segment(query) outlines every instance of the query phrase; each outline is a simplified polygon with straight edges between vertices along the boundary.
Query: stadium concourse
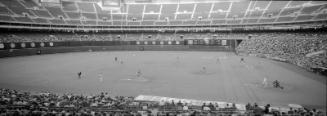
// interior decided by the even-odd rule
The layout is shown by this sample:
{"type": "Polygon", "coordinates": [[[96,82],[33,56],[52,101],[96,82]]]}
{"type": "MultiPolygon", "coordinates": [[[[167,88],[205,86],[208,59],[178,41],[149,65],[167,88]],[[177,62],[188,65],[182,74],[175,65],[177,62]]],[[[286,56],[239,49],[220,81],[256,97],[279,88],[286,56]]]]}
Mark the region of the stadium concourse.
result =
{"type": "Polygon", "coordinates": [[[19,115],[32,116],[59,115],[72,116],[76,115],[99,116],[205,116],[210,115],[285,116],[289,115],[300,116],[326,116],[327,64],[327,1],[303,1],[291,0],[287,1],[261,0],[0,0],[0,116],[15,116],[19,115]]]}

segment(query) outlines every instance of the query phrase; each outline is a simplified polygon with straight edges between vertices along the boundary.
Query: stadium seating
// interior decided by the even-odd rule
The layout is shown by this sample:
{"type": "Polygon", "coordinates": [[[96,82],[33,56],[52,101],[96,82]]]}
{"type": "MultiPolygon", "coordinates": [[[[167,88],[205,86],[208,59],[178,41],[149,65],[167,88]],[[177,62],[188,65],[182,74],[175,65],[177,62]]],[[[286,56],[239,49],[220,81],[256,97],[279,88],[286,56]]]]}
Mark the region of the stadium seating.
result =
{"type": "Polygon", "coordinates": [[[231,9],[227,17],[228,18],[243,18],[245,14],[247,11],[247,9],[250,3],[250,1],[243,1],[239,2],[235,2],[231,3],[233,4],[231,7],[231,9]]]}
{"type": "Polygon", "coordinates": [[[34,13],[33,13],[21,4],[19,4],[21,3],[15,0],[11,1],[5,0],[0,2],[2,3],[7,7],[13,12],[18,15],[24,15],[24,13],[26,13],[31,16],[34,16],[34,13]]]}
{"type": "MultiPolygon", "coordinates": [[[[118,38],[118,36],[120,40],[128,41],[132,41],[141,40],[139,41],[148,40],[156,40],[163,41],[167,40],[174,41],[181,41],[187,39],[245,39],[249,36],[245,33],[199,33],[201,32],[195,33],[141,33],[136,33],[118,34],[112,33],[108,34],[100,33],[96,33],[92,34],[88,33],[81,34],[73,33],[39,33],[34,32],[30,33],[1,33],[0,36],[2,36],[3,42],[4,43],[10,43],[14,41],[17,42],[37,42],[41,41],[44,42],[65,41],[111,41],[118,38]],[[47,39],[43,39],[45,38],[49,38],[47,37],[52,36],[55,38],[47,39]],[[26,38],[23,41],[19,38],[26,38]],[[86,37],[96,37],[94,38],[84,38],[86,37]],[[179,38],[182,34],[183,38],[179,38]],[[109,38],[107,39],[102,39],[104,38],[109,38]],[[11,36],[14,36],[15,38],[12,37],[11,36]],[[11,37],[10,39],[7,37],[11,37]],[[148,36],[150,35],[151,37],[148,36]],[[95,38],[100,38],[98,39],[95,38]]],[[[81,25],[81,23],[96,23],[95,21],[91,21],[87,22],[76,20],[66,20],[67,23],[81,25]]],[[[100,23],[108,23],[106,22],[97,22],[100,23]]]]}
{"type": "Polygon", "coordinates": [[[43,18],[52,18],[51,14],[46,10],[32,10],[38,17],[43,18]]]}
{"type": "Polygon", "coordinates": [[[134,20],[132,19],[137,20],[142,20],[143,16],[142,18],[142,13],[143,15],[145,5],[143,4],[134,4],[136,5],[131,4],[129,5],[128,6],[128,13],[127,20],[134,20]]]}
{"type": "Polygon", "coordinates": [[[81,18],[81,14],[78,12],[65,12],[67,16],[71,19],[80,19],[81,18]]]}
{"type": "Polygon", "coordinates": [[[311,6],[305,7],[302,9],[301,14],[311,14],[318,11],[322,6],[325,6],[323,5],[314,5],[316,6],[311,6]]]}
{"type": "Polygon", "coordinates": [[[62,7],[63,11],[67,11],[76,12],[80,9],[78,9],[76,4],[75,3],[75,2],[66,1],[62,1],[62,7]]]}
{"type": "Polygon", "coordinates": [[[327,41],[326,40],[327,35],[322,33],[258,33],[250,39],[247,39],[238,46],[237,51],[248,54],[252,54],[260,56],[264,55],[265,57],[272,58],[280,58],[286,60],[286,61],[309,70],[312,70],[312,68],[321,67],[326,67],[327,65],[326,55],[322,54],[317,56],[309,57],[306,56],[307,54],[323,50],[326,50],[327,41]]]}
{"type": "Polygon", "coordinates": [[[2,15],[0,15],[0,20],[6,22],[15,21],[15,19],[10,16],[2,15]]]}
{"type": "Polygon", "coordinates": [[[208,17],[210,13],[211,8],[213,4],[211,3],[198,3],[197,5],[196,3],[196,8],[193,15],[193,19],[200,19],[198,18],[202,19],[206,19],[210,18],[208,17]]]}
{"type": "Polygon", "coordinates": [[[286,113],[278,110],[265,110],[265,108],[271,108],[270,104],[268,104],[264,107],[260,106],[255,103],[252,106],[249,102],[246,106],[246,111],[239,111],[234,104],[232,104],[225,106],[215,103],[205,103],[201,106],[191,105],[178,101],[174,101],[162,103],[151,101],[142,101],[134,100],[134,97],[128,96],[112,96],[111,93],[104,92],[93,95],[81,95],[67,94],[59,95],[49,92],[37,93],[33,94],[29,92],[6,89],[0,89],[0,115],[95,115],[99,116],[106,115],[120,115],[124,116],[137,115],[135,116],[144,115],[155,115],[159,116],[174,115],[187,115],[185,116],[194,115],[262,115],[266,114],[271,115],[280,115],[284,114],[293,115],[323,115],[323,113],[314,109],[298,109],[294,110],[291,108],[286,113]]]}
{"type": "Polygon", "coordinates": [[[3,15],[11,15],[12,13],[5,7],[0,7],[0,14],[3,15]]]}
{"type": "Polygon", "coordinates": [[[282,16],[284,17],[279,17],[276,22],[289,22],[293,21],[296,17],[288,16],[282,16]]]}
{"type": "Polygon", "coordinates": [[[61,25],[66,23],[64,20],[60,19],[50,19],[52,20],[48,20],[53,24],[61,24],[61,25]]]}
{"type": "Polygon", "coordinates": [[[280,16],[294,15],[294,13],[296,13],[300,11],[302,7],[295,7],[293,8],[286,8],[282,10],[284,11],[281,11],[280,16]]]}
{"type": "Polygon", "coordinates": [[[269,4],[269,2],[259,1],[257,1],[251,4],[250,5],[248,13],[247,12],[246,17],[252,17],[250,18],[255,17],[261,17],[265,11],[265,10],[269,4]]]}
{"type": "Polygon", "coordinates": [[[94,4],[93,3],[85,2],[77,2],[77,5],[79,9],[81,12],[92,13],[96,12],[94,6],[94,4]]]}
{"type": "Polygon", "coordinates": [[[44,24],[49,24],[49,21],[47,19],[41,18],[36,18],[32,19],[35,23],[44,24]]]}
{"type": "Polygon", "coordinates": [[[48,8],[48,10],[52,15],[53,16],[56,18],[60,17],[67,18],[65,14],[61,9],[60,7],[45,7],[47,10],[48,8]]]}
{"type": "MultiPolygon", "coordinates": [[[[290,1],[226,1],[197,3],[197,2],[166,3],[162,4],[155,3],[140,3],[126,2],[126,4],[118,6],[119,8],[115,10],[111,8],[102,5],[101,1],[63,1],[63,2],[50,5],[36,3],[38,1],[20,0],[11,0],[10,2],[6,1],[0,1],[3,6],[0,6],[1,21],[5,22],[32,23],[38,23],[41,21],[30,21],[28,18],[46,20],[60,18],[67,20],[77,20],[81,18],[84,20],[93,20],[100,23],[82,23],[82,25],[89,25],[91,26],[103,24],[108,21],[105,25],[141,26],[147,26],[156,25],[167,26],[176,24],[189,26],[196,25],[238,25],[270,23],[292,23],[298,21],[304,22],[307,21],[317,21],[326,20],[325,11],[327,4],[326,2],[290,1]],[[27,18],[15,18],[11,19],[10,17],[29,17],[27,18]]],[[[65,25],[70,23],[61,23],[56,23],[57,24],[65,25]]],[[[49,21],[53,24],[54,24],[54,21],[49,21]]],[[[41,24],[45,24],[44,20],[41,24]]]]}
{"type": "Polygon", "coordinates": [[[165,19],[170,20],[174,20],[175,18],[175,13],[178,5],[176,4],[162,4],[161,14],[160,16],[160,20],[167,20],[165,19]]]}
{"type": "Polygon", "coordinates": [[[113,19],[111,17],[111,11],[103,10],[101,8],[98,4],[94,4],[95,6],[96,11],[98,18],[98,20],[103,20],[104,19],[109,20],[113,19]]]}
{"type": "Polygon", "coordinates": [[[309,15],[302,15],[297,17],[296,17],[295,21],[301,21],[310,20],[315,16],[309,15]]]}
{"type": "Polygon", "coordinates": [[[13,17],[16,21],[20,22],[29,23],[33,23],[33,21],[28,17],[13,17]]]}

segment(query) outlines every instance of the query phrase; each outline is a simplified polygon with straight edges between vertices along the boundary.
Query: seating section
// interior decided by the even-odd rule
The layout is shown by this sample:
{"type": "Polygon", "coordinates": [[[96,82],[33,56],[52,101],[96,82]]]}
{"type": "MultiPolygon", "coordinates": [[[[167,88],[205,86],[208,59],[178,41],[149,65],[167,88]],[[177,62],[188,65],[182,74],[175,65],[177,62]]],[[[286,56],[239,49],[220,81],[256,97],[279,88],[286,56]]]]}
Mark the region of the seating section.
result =
{"type": "Polygon", "coordinates": [[[288,8],[282,9],[284,10],[280,13],[280,17],[281,16],[294,15],[294,13],[298,13],[302,8],[303,7],[296,7],[294,8],[288,8]]]}
{"type": "Polygon", "coordinates": [[[50,23],[49,22],[47,19],[41,18],[34,18],[36,19],[32,19],[35,23],[46,24],[50,23]]]}
{"type": "Polygon", "coordinates": [[[244,18],[243,23],[249,23],[247,24],[256,23],[258,22],[258,19],[245,19],[244,18]]]}
{"type": "Polygon", "coordinates": [[[160,9],[161,5],[159,4],[147,4],[145,5],[145,9],[144,13],[160,13],[160,9]]]}
{"type": "Polygon", "coordinates": [[[2,15],[0,15],[0,21],[11,22],[11,21],[15,21],[15,19],[10,16],[2,15]]]}
{"type": "MultiPolygon", "coordinates": [[[[269,108],[276,107],[269,104],[260,107],[257,103],[250,104],[249,102],[245,107],[245,109],[240,111],[235,103],[215,103],[211,101],[206,101],[201,105],[195,105],[189,104],[184,101],[167,101],[163,103],[155,101],[141,101],[132,96],[115,96],[107,92],[103,92],[93,95],[89,95],[85,94],[77,95],[73,93],[62,94],[62,95],[49,92],[44,93],[36,91],[34,92],[0,88],[0,106],[0,115],[22,115],[26,116],[45,115],[51,115],[60,116],[65,115],[69,116],[73,115],[92,116],[142,116],[195,116],[214,115],[222,116],[231,115],[273,115],[308,115],[312,114],[323,115],[323,112],[315,109],[301,108],[294,110],[291,108],[285,112],[280,110],[268,110],[269,108]]],[[[94,37],[90,36],[88,37],[92,38],[94,37]]]]}
{"type": "Polygon", "coordinates": [[[62,7],[63,11],[70,11],[77,12],[79,9],[78,10],[77,6],[75,2],[63,1],[62,2],[62,7]]]}
{"type": "MultiPolygon", "coordinates": [[[[127,0],[125,4],[121,4],[120,7],[114,7],[102,6],[101,2],[96,0],[84,1],[63,1],[58,4],[53,5],[39,4],[32,0],[4,0],[0,2],[0,15],[4,18],[0,20],[3,21],[39,23],[41,21],[31,21],[27,19],[38,19],[43,18],[43,20],[63,19],[65,21],[57,24],[72,24],[71,22],[67,23],[65,20],[93,20],[92,22],[86,23],[81,23],[89,25],[93,24],[97,25],[100,23],[94,23],[93,21],[104,23],[105,22],[111,22],[104,25],[140,25],[138,26],[147,25],[184,25],[235,25],[265,23],[280,23],[296,21],[306,22],[305,21],[327,20],[326,16],[327,2],[321,1],[239,1],[224,1],[194,2],[177,2],[157,4],[156,2],[152,3],[134,3],[127,0]]],[[[56,21],[52,21],[54,24],[56,21]]]]}
{"type": "Polygon", "coordinates": [[[261,18],[259,21],[259,23],[270,23],[275,21],[277,19],[275,18],[261,18]]]}
{"type": "MultiPolygon", "coordinates": [[[[113,41],[111,40],[120,36],[120,39],[126,41],[131,41],[140,40],[142,41],[147,40],[151,41],[158,40],[164,40],[179,41],[187,39],[206,39],[204,38],[213,39],[246,39],[249,35],[245,33],[205,33],[201,32],[195,33],[144,33],[127,33],[122,34],[114,33],[86,33],[82,34],[72,33],[39,33],[35,32],[27,33],[22,32],[20,33],[0,33],[0,37],[4,38],[1,38],[3,43],[20,42],[44,42],[63,41],[113,41]],[[97,37],[91,39],[87,38],[82,38],[82,40],[81,40],[80,35],[89,36],[95,36],[97,37]],[[101,36],[112,36],[112,38],[104,39],[102,38],[105,38],[101,36]],[[50,36],[50,35],[57,38],[46,39],[50,36]],[[185,36],[181,39],[180,37],[181,35],[185,36]],[[148,35],[152,35],[149,39],[148,35]],[[8,40],[8,37],[12,37],[10,38],[8,40]],[[20,38],[24,38],[25,39],[20,39],[20,38]],[[11,38],[14,37],[16,38],[11,38]]],[[[77,24],[79,25],[84,24],[88,25],[97,23],[97,22],[90,20],[85,21],[75,20],[66,20],[64,21],[68,24],[77,24]]],[[[58,19],[54,19],[56,20],[50,20],[48,21],[52,23],[55,24],[65,23],[64,22],[58,19]]],[[[111,25],[111,22],[98,22],[98,23],[111,25]]],[[[144,23],[154,23],[152,22],[141,22],[144,23]]],[[[140,22],[136,23],[140,25],[140,22]]],[[[39,20],[37,19],[32,19],[35,20],[39,20]]],[[[178,23],[180,22],[175,22],[178,23]]]]}
{"type": "Polygon", "coordinates": [[[103,10],[98,4],[94,4],[95,6],[96,12],[99,20],[105,20],[103,19],[110,20],[112,19],[111,15],[111,11],[107,10],[103,10]]]}
{"type": "Polygon", "coordinates": [[[81,14],[84,18],[85,16],[85,19],[90,19],[93,20],[91,19],[96,20],[97,18],[97,17],[96,13],[83,13],[81,14]]]}
{"type": "Polygon", "coordinates": [[[65,12],[66,15],[71,19],[80,19],[82,17],[80,13],[78,12],[65,12]]]}
{"type": "Polygon", "coordinates": [[[77,2],[78,8],[79,8],[81,12],[85,12],[89,13],[92,12],[92,13],[96,12],[94,7],[93,3],[83,2],[77,2]]]}
{"type": "Polygon", "coordinates": [[[112,20],[116,20],[121,21],[126,20],[127,15],[125,14],[112,14],[112,20]]]}
{"type": "Polygon", "coordinates": [[[26,7],[26,8],[31,9],[35,7],[39,7],[40,6],[33,1],[31,0],[22,0],[18,2],[20,2],[20,3],[26,7]]]}
{"type": "Polygon", "coordinates": [[[283,8],[287,5],[289,1],[280,1],[276,2],[272,2],[270,3],[268,8],[263,15],[265,17],[274,17],[278,16],[278,15],[283,8]]]}
{"type": "Polygon", "coordinates": [[[302,16],[298,16],[295,20],[296,21],[305,21],[310,20],[315,16],[309,15],[300,15],[302,16]]]}
{"type": "Polygon", "coordinates": [[[191,19],[192,17],[193,12],[195,4],[179,4],[178,10],[176,12],[176,20],[184,20],[191,19]]]}
{"type": "Polygon", "coordinates": [[[204,19],[208,19],[209,17],[210,12],[213,5],[212,3],[198,3],[197,5],[196,3],[196,8],[194,12],[193,19],[197,19],[199,18],[204,19]]]}
{"type": "Polygon", "coordinates": [[[32,10],[38,17],[43,18],[52,18],[51,14],[46,10],[32,10]]]}
{"type": "Polygon", "coordinates": [[[318,11],[320,8],[324,6],[325,5],[316,5],[312,6],[304,7],[301,12],[301,14],[311,14],[318,11]]]}
{"type": "Polygon", "coordinates": [[[141,20],[143,19],[143,15],[142,17],[144,11],[145,5],[143,4],[132,4],[128,5],[128,15],[127,19],[130,20],[141,20]]]}
{"type": "Polygon", "coordinates": [[[175,19],[175,15],[177,8],[178,5],[176,4],[162,4],[162,6],[160,20],[167,20],[165,19],[169,20],[173,20],[175,19]]]}
{"type": "Polygon", "coordinates": [[[64,17],[62,18],[67,18],[65,14],[60,7],[45,7],[47,10],[48,8],[48,10],[52,15],[53,16],[55,17],[53,18],[64,17]]]}
{"type": "Polygon", "coordinates": [[[310,1],[291,1],[288,5],[288,7],[300,7],[305,4],[312,2],[310,1]]]}
{"type": "Polygon", "coordinates": [[[31,16],[34,16],[34,13],[29,10],[19,2],[15,0],[4,0],[0,1],[0,3],[1,3],[11,10],[13,12],[18,15],[24,15],[24,13],[25,13],[31,16]]]}
{"type": "Polygon", "coordinates": [[[219,3],[214,3],[214,7],[212,9],[211,18],[214,19],[224,19],[226,16],[230,6],[232,3],[230,2],[217,2],[219,3]]]}
{"type": "Polygon", "coordinates": [[[279,17],[276,22],[289,22],[293,21],[295,17],[287,16],[283,17],[279,17]]]}
{"type": "Polygon", "coordinates": [[[327,34],[323,33],[286,33],[280,32],[278,33],[257,33],[253,35],[251,39],[247,39],[240,44],[237,49],[238,53],[243,53],[255,55],[275,59],[282,59],[285,61],[307,69],[312,71],[312,68],[322,67],[326,68],[327,64],[327,60],[326,53],[311,56],[307,56],[307,54],[316,52],[327,49],[327,34]]]}
{"type": "Polygon", "coordinates": [[[60,19],[53,19],[49,20],[52,24],[65,24],[65,21],[60,19]]]}
{"type": "Polygon", "coordinates": [[[33,21],[28,17],[14,17],[15,20],[19,22],[28,23],[33,23],[33,21]]]}
{"type": "Polygon", "coordinates": [[[66,20],[67,24],[72,25],[81,25],[82,24],[80,20],[66,20]]]}
{"type": "Polygon", "coordinates": [[[230,11],[227,17],[228,18],[243,18],[245,14],[247,11],[247,9],[250,3],[251,2],[246,0],[244,1],[232,2],[232,7],[231,5],[230,11]]]}
{"type": "Polygon", "coordinates": [[[0,7],[0,14],[3,15],[11,15],[12,13],[5,7],[0,7]]]}

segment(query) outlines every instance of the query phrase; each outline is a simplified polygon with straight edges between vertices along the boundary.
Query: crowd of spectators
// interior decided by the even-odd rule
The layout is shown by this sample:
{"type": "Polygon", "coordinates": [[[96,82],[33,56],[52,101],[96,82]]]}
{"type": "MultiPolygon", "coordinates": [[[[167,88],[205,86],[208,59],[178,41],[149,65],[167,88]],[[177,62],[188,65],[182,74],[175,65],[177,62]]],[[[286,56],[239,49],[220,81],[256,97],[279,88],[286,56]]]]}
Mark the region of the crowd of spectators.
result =
{"type": "Polygon", "coordinates": [[[311,70],[314,68],[323,68],[323,69],[327,67],[327,57],[326,53],[327,47],[327,34],[321,33],[284,33],[259,33],[253,34],[252,38],[242,41],[240,45],[236,49],[237,52],[242,53],[254,55],[261,57],[265,57],[279,60],[288,62],[307,69],[311,70]]]}
{"type": "Polygon", "coordinates": [[[150,101],[140,101],[134,100],[134,97],[115,96],[113,97],[108,93],[102,93],[90,96],[68,94],[58,95],[51,93],[33,93],[7,89],[0,89],[0,116],[14,116],[21,115],[30,116],[34,115],[39,116],[73,116],[77,115],[84,116],[183,116],[193,116],[216,115],[255,115],[259,116],[264,114],[277,115],[286,115],[288,114],[306,116],[308,115],[317,116],[323,115],[323,113],[314,109],[311,110],[303,108],[299,109],[291,109],[286,112],[282,112],[272,109],[269,104],[263,107],[259,107],[256,103],[252,105],[247,103],[246,107],[246,111],[240,111],[235,107],[235,103],[229,106],[221,107],[217,104],[204,104],[201,106],[193,106],[179,101],[175,103],[174,101],[162,103],[150,101]]]}
{"type": "Polygon", "coordinates": [[[27,33],[21,32],[23,33],[1,33],[0,36],[0,43],[8,43],[31,42],[51,42],[74,41],[113,41],[117,40],[122,41],[174,41],[181,41],[185,39],[242,39],[247,38],[247,34],[243,33],[188,33],[46,33],[38,32],[40,33],[35,32],[27,33]]]}

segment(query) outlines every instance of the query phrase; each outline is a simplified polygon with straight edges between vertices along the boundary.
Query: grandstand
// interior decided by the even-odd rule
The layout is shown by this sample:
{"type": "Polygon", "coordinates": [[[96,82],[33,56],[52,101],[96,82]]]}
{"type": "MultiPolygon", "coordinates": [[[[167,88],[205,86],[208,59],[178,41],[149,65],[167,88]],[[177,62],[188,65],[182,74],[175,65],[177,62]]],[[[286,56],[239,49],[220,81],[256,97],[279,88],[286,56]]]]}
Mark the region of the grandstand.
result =
{"type": "Polygon", "coordinates": [[[327,12],[327,1],[279,1],[269,0],[265,1],[257,0],[0,0],[0,115],[134,115],[151,115],[155,116],[174,115],[274,115],[309,115],[326,116],[327,36],[326,32],[327,12]],[[272,82],[280,82],[281,89],[274,87],[272,82]],[[262,80],[268,84],[261,86],[262,80]]]}
{"type": "Polygon", "coordinates": [[[239,1],[220,1],[208,0],[204,2],[199,1],[189,2],[177,2],[161,3],[161,1],[145,2],[130,1],[122,2],[118,1],[120,9],[113,9],[103,4],[101,0],[94,0],[86,2],[82,0],[72,1],[51,2],[40,2],[20,0],[16,0],[12,1],[2,1],[1,12],[1,22],[12,23],[38,24],[61,25],[81,25],[100,26],[168,26],[181,25],[185,26],[202,25],[209,25],[213,26],[224,25],[242,25],[265,24],[275,24],[301,22],[305,22],[324,21],[326,18],[326,14],[325,10],[326,6],[326,2],[302,1],[249,1],[245,0],[239,1]],[[79,23],[79,24],[71,22],[71,20],[79,20],[83,23],[79,23]],[[43,21],[35,20],[32,19],[40,19],[43,21]],[[109,22],[104,25],[104,22],[109,22]]]}

